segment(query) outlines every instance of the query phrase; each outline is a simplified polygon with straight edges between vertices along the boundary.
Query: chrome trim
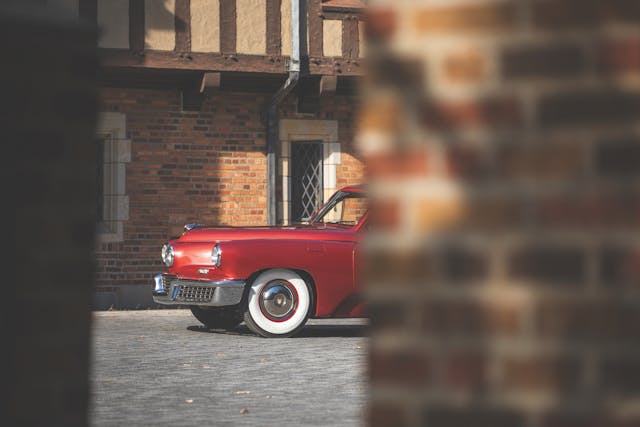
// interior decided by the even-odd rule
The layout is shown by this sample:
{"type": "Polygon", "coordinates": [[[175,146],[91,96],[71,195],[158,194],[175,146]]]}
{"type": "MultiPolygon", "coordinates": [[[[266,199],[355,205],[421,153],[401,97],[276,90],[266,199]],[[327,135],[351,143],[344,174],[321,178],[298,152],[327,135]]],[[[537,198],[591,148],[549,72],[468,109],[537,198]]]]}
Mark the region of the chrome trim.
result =
{"type": "Polygon", "coordinates": [[[242,280],[226,280],[218,281],[187,279],[176,278],[175,276],[159,274],[154,277],[154,289],[152,293],[154,302],[167,305],[178,305],[221,306],[234,305],[239,304],[243,297],[246,282],[242,280]],[[168,286],[164,286],[167,279],[170,280],[168,286]]]}
{"type": "Polygon", "coordinates": [[[197,223],[190,223],[184,225],[184,231],[186,232],[191,230],[195,228],[199,228],[207,226],[205,224],[197,223]]]}
{"type": "Polygon", "coordinates": [[[291,316],[295,310],[297,305],[297,301],[295,291],[289,282],[277,279],[270,282],[263,287],[260,294],[259,303],[260,308],[264,315],[271,320],[277,321],[281,321],[285,320],[291,316]]]}
{"type": "Polygon", "coordinates": [[[164,291],[163,282],[163,276],[162,274],[158,274],[154,276],[154,289],[153,291],[154,295],[158,294],[158,295],[162,294],[166,295],[166,292],[164,291]]]}
{"type": "Polygon", "coordinates": [[[172,266],[174,262],[175,254],[173,246],[168,243],[165,243],[162,248],[161,253],[161,257],[163,262],[166,266],[170,267],[172,266]]]}
{"type": "Polygon", "coordinates": [[[217,267],[220,267],[221,263],[222,250],[221,250],[220,246],[217,242],[212,249],[212,253],[211,260],[213,264],[217,267]]]}

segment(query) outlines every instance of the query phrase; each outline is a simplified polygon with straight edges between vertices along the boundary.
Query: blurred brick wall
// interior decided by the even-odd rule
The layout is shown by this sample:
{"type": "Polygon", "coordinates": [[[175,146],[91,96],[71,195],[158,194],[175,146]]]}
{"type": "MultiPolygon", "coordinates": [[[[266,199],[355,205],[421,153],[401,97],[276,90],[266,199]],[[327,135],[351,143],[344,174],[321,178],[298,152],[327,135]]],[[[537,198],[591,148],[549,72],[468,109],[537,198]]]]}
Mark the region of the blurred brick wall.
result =
{"type": "Polygon", "coordinates": [[[640,426],[640,52],[640,3],[636,0],[524,0],[512,1],[466,0],[407,2],[376,0],[370,2],[368,59],[370,66],[357,140],[367,160],[377,231],[367,237],[368,293],[371,302],[372,342],[370,362],[371,400],[368,423],[375,426],[548,426],[640,426]]]}
{"type": "Polygon", "coordinates": [[[0,8],[0,44],[4,57],[0,71],[1,100],[0,118],[3,146],[1,175],[3,186],[3,273],[4,277],[2,319],[2,424],[9,426],[82,426],[87,424],[90,315],[90,304],[94,278],[95,186],[95,147],[93,143],[96,115],[95,72],[97,68],[94,31],[35,8],[23,11],[16,3],[12,9],[0,8]]]}

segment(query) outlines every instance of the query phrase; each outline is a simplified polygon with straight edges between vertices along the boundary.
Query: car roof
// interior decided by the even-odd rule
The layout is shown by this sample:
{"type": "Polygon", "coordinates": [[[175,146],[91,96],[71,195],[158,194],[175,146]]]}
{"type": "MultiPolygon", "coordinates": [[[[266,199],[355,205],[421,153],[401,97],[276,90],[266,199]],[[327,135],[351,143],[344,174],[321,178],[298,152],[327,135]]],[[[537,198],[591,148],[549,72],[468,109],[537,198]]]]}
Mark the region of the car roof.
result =
{"type": "Polygon", "coordinates": [[[366,188],[364,184],[360,184],[356,185],[352,185],[341,188],[341,191],[353,193],[366,193],[366,188]]]}

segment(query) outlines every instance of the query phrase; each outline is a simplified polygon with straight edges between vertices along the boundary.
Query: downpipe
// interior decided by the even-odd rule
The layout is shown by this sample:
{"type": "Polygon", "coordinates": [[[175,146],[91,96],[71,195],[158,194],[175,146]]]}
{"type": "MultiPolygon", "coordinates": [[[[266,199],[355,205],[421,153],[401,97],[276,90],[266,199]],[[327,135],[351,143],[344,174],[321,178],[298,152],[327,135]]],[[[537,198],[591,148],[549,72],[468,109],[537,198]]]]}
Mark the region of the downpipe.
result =
{"type": "Polygon", "coordinates": [[[276,209],[276,149],[278,137],[278,110],[279,106],[284,99],[295,87],[299,81],[300,73],[300,9],[299,0],[291,0],[291,38],[292,44],[291,55],[289,65],[289,74],[286,81],[270,99],[266,109],[266,117],[267,179],[267,217],[268,225],[276,225],[277,218],[276,209]]]}

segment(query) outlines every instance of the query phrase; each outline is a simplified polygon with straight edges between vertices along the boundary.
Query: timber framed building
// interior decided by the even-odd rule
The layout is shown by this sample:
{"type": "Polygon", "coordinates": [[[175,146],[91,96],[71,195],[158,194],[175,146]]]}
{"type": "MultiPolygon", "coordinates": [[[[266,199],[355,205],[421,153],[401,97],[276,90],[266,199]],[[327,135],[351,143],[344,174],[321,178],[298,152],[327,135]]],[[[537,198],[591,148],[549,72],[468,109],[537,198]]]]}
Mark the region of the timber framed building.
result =
{"type": "Polygon", "coordinates": [[[100,220],[96,247],[97,273],[96,308],[131,308],[151,306],[149,284],[153,273],[161,267],[159,250],[164,241],[180,233],[184,224],[196,222],[214,225],[243,225],[288,224],[302,219],[337,188],[362,182],[363,167],[353,147],[356,82],[363,71],[362,18],[363,2],[352,0],[48,0],[51,7],[61,7],[99,28],[98,44],[100,108],[97,143],[102,145],[97,163],[100,192],[97,202],[100,220]],[[291,85],[292,70],[298,68],[297,80],[291,85]],[[292,3],[298,8],[298,19],[292,16],[292,3]]]}

